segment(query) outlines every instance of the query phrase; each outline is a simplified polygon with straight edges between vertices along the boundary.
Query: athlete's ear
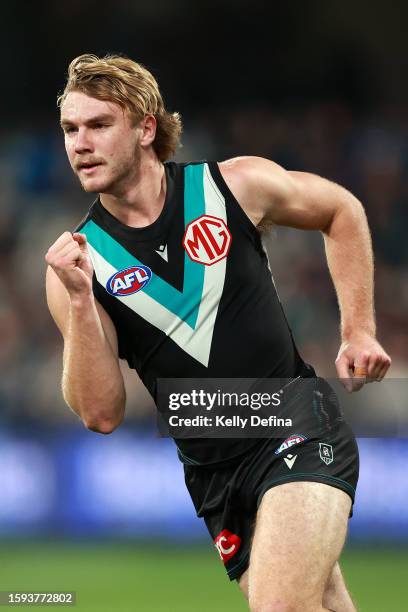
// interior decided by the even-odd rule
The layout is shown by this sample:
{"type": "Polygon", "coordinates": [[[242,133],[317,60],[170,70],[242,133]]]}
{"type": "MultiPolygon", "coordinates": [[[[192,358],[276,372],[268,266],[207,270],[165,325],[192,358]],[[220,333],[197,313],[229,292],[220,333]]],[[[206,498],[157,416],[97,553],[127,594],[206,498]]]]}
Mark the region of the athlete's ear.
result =
{"type": "Polygon", "coordinates": [[[157,124],[156,120],[154,116],[150,114],[148,114],[141,120],[140,125],[142,132],[140,143],[143,146],[147,146],[151,145],[155,138],[156,134],[156,130],[157,124]]]}

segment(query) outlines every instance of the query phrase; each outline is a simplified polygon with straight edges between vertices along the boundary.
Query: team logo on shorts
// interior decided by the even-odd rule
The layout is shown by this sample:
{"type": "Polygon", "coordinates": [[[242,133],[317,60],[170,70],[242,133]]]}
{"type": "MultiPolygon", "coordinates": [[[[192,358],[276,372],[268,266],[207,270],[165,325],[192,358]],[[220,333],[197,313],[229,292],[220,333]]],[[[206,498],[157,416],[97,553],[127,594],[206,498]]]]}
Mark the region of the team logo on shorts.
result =
{"type": "Polygon", "coordinates": [[[225,529],[220,532],[220,534],[215,538],[214,542],[215,546],[219,553],[221,560],[225,563],[231,559],[236,553],[240,547],[241,543],[241,539],[238,535],[231,533],[229,530],[225,529]]]}
{"type": "Polygon", "coordinates": [[[183,239],[183,246],[189,256],[194,261],[206,265],[213,265],[227,256],[231,245],[232,237],[230,232],[226,224],[223,219],[209,215],[202,215],[188,224],[183,239]]]}
{"type": "Polygon", "coordinates": [[[332,463],[334,458],[333,455],[333,449],[331,445],[324,443],[319,443],[319,452],[321,460],[327,465],[331,464],[332,463]]]}
{"type": "Polygon", "coordinates": [[[302,442],[306,441],[308,439],[304,436],[299,434],[293,434],[290,436],[275,450],[275,454],[278,455],[285,451],[291,447],[302,442]]]}
{"type": "Polygon", "coordinates": [[[114,296],[127,296],[136,293],[145,287],[150,281],[152,277],[152,271],[146,266],[139,265],[129,267],[117,272],[110,277],[106,285],[106,289],[108,293],[114,296]]]}

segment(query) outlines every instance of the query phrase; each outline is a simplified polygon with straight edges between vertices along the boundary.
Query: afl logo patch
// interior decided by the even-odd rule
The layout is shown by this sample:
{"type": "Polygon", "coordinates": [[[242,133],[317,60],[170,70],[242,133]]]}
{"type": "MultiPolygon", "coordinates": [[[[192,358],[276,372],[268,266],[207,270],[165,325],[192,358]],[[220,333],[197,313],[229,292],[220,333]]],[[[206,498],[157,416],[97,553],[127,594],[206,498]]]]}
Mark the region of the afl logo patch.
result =
{"type": "Polygon", "coordinates": [[[183,240],[183,246],[189,256],[194,261],[206,265],[213,265],[227,256],[232,242],[232,236],[224,220],[210,215],[202,215],[187,225],[183,240]]]}
{"type": "Polygon", "coordinates": [[[299,434],[293,434],[284,441],[275,451],[275,455],[278,455],[285,451],[291,447],[302,442],[306,441],[308,439],[304,436],[299,434]]]}
{"type": "Polygon", "coordinates": [[[151,269],[146,266],[138,265],[140,266],[132,266],[117,272],[110,277],[106,285],[106,289],[109,294],[113,296],[127,296],[135,293],[143,289],[150,281],[152,277],[151,269]]]}

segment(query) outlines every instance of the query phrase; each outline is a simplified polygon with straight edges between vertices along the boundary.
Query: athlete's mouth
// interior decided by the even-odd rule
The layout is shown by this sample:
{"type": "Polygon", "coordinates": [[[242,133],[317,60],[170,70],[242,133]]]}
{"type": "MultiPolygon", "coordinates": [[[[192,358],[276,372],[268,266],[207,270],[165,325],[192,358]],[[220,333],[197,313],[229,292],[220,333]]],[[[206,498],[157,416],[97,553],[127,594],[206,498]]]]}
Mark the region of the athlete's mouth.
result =
{"type": "Polygon", "coordinates": [[[102,165],[102,162],[82,162],[77,165],[78,172],[79,171],[90,172],[97,168],[98,166],[102,165]]]}

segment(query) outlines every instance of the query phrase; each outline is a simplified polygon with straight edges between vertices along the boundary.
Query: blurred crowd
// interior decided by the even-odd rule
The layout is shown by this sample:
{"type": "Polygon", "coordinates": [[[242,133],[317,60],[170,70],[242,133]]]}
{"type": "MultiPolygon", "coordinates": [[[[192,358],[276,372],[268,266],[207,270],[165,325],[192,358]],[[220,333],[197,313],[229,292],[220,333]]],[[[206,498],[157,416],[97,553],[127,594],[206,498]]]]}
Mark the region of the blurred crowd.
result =
{"type": "MultiPolygon", "coordinates": [[[[408,374],[408,346],[406,328],[406,315],[408,308],[408,251],[406,233],[408,183],[407,112],[401,108],[384,108],[371,116],[355,114],[344,102],[333,101],[301,107],[275,108],[260,104],[240,109],[221,109],[200,115],[185,116],[184,145],[176,156],[179,161],[194,159],[220,159],[241,155],[257,155],[272,159],[288,169],[313,172],[335,181],[352,191],[364,204],[372,232],[376,267],[376,307],[379,338],[394,361],[389,375],[398,379],[408,374]]],[[[94,199],[92,194],[84,194],[68,167],[56,113],[53,123],[40,117],[17,130],[3,131],[0,147],[0,348],[0,418],[33,425],[78,420],[63,403],[60,390],[62,358],[61,338],[48,313],[44,292],[45,252],[61,233],[76,226],[94,199]]],[[[339,345],[339,319],[335,293],[327,270],[322,237],[319,233],[276,228],[264,237],[275,282],[301,354],[322,376],[335,377],[334,363],[339,345]]],[[[152,403],[136,375],[123,365],[128,392],[128,419],[150,414],[152,403]]]]}

